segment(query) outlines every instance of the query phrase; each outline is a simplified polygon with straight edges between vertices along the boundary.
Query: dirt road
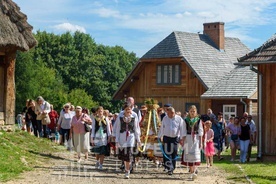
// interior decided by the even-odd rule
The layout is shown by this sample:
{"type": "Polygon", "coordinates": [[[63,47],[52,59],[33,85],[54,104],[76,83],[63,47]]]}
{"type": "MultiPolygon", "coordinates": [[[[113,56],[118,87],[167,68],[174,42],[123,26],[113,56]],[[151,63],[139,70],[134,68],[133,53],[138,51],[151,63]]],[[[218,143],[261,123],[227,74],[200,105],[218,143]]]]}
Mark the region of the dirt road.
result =
{"type": "Polygon", "coordinates": [[[53,155],[45,155],[45,157],[50,157],[47,163],[42,163],[36,167],[35,171],[27,172],[22,174],[19,179],[7,182],[7,184],[31,184],[35,183],[44,184],[73,184],[92,183],[115,184],[127,183],[134,184],[142,184],[146,183],[153,184],[163,184],[168,183],[173,184],[186,183],[209,184],[231,183],[226,180],[226,173],[222,171],[218,170],[218,168],[214,166],[211,168],[206,168],[204,162],[199,168],[198,178],[193,181],[189,180],[189,174],[187,169],[180,165],[180,162],[177,162],[177,168],[172,176],[167,175],[163,170],[163,168],[159,168],[152,162],[146,160],[141,160],[141,164],[137,166],[134,172],[130,175],[130,179],[124,179],[124,173],[119,169],[120,163],[116,157],[111,156],[105,160],[103,170],[95,169],[95,158],[90,155],[88,161],[83,161],[80,163],[76,163],[76,154],[68,152],[66,153],[60,153],[53,155]]]}

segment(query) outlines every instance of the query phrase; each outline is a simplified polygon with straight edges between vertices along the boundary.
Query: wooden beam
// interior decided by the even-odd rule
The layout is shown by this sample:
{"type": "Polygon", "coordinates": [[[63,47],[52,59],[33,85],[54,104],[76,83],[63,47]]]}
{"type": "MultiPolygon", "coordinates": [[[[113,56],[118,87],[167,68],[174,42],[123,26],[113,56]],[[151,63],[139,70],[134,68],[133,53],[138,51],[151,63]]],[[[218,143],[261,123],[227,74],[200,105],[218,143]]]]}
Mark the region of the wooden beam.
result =
{"type": "Polygon", "coordinates": [[[14,77],[15,71],[15,64],[16,52],[12,52],[14,53],[9,53],[9,54],[5,56],[7,63],[8,64],[6,69],[5,90],[6,92],[4,100],[5,107],[4,111],[5,115],[5,124],[10,124],[8,125],[15,124],[15,75],[14,77]]]}

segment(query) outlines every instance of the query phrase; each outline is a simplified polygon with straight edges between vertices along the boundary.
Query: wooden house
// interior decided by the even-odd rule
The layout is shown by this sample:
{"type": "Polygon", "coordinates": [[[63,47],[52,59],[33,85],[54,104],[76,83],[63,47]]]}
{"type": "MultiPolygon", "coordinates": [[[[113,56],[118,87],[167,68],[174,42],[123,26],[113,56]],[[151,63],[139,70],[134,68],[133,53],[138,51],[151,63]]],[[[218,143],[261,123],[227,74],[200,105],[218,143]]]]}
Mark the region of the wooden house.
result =
{"type": "Polygon", "coordinates": [[[244,111],[250,108],[254,110],[252,103],[256,101],[257,81],[257,75],[246,67],[236,67],[234,64],[238,58],[249,52],[249,50],[238,38],[224,37],[224,23],[220,22],[206,23],[203,26],[203,34],[190,33],[177,31],[173,32],[159,43],[142,56],[133,69],[120,86],[113,96],[114,99],[123,99],[128,96],[133,96],[138,105],[143,103],[146,98],[153,98],[159,101],[160,105],[168,103],[171,103],[176,110],[182,112],[187,111],[188,107],[193,104],[197,106],[200,113],[205,114],[208,108],[213,108],[215,113],[224,112],[225,117],[232,115],[242,115],[244,111]],[[245,78],[249,78],[253,80],[253,85],[243,87],[244,83],[237,82],[241,81],[245,78]],[[233,81],[234,83],[228,83],[229,78],[232,79],[232,75],[237,75],[233,81]],[[230,84],[233,86],[236,84],[235,91],[229,91],[230,84]],[[219,88],[220,92],[215,93],[219,88]]]}
{"type": "Polygon", "coordinates": [[[27,22],[27,16],[21,12],[19,7],[15,3],[10,0],[1,0],[0,3],[0,125],[9,124],[15,124],[15,79],[14,75],[16,54],[17,50],[26,51],[28,50],[36,45],[36,41],[32,34],[32,27],[27,22]]]}
{"type": "Polygon", "coordinates": [[[276,114],[276,110],[275,106],[276,102],[276,87],[275,83],[276,79],[276,37],[275,35],[260,47],[240,58],[238,65],[243,66],[250,66],[251,70],[255,71],[258,75],[258,101],[259,99],[258,108],[258,118],[259,122],[258,129],[259,138],[258,143],[258,149],[259,156],[265,160],[276,161],[276,114]]]}

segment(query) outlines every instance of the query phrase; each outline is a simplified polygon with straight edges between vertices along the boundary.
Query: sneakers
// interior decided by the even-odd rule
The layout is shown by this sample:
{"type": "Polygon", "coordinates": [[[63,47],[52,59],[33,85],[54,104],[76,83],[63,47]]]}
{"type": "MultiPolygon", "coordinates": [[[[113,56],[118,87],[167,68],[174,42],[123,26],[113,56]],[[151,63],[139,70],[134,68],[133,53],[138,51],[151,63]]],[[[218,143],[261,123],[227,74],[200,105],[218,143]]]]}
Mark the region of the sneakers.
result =
{"type": "Polygon", "coordinates": [[[125,174],[125,178],[128,179],[129,179],[129,172],[126,172],[125,174]]]}
{"type": "Polygon", "coordinates": [[[98,169],[101,170],[103,169],[103,166],[100,164],[99,163],[98,169]]]}
{"type": "Polygon", "coordinates": [[[189,179],[193,180],[197,179],[197,174],[194,173],[190,175],[189,179]]]}
{"type": "Polygon", "coordinates": [[[172,175],[173,173],[174,172],[170,171],[169,170],[168,175],[172,175]]]}
{"type": "Polygon", "coordinates": [[[96,162],[95,168],[97,169],[99,166],[100,165],[99,162],[96,162]]]}

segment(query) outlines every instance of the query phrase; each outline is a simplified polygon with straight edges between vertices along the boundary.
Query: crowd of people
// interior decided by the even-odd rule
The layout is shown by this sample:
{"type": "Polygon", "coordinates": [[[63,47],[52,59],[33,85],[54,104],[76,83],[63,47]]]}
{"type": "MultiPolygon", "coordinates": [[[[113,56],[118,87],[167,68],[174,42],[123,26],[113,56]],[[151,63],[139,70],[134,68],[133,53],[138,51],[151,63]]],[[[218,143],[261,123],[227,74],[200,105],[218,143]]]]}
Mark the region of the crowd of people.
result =
{"type": "MultiPolygon", "coordinates": [[[[22,129],[38,137],[48,138],[62,145],[67,141],[67,150],[74,150],[77,154],[77,162],[87,161],[90,151],[94,153],[96,158],[95,169],[103,170],[105,157],[114,154],[122,163],[121,168],[125,173],[125,178],[129,178],[134,168],[139,162],[139,157],[144,154],[139,153],[144,145],[140,138],[141,134],[141,124],[147,111],[145,104],[139,109],[135,105],[133,97],[129,97],[123,105],[121,112],[112,114],[101,106],[91,108],[91,114],[87,108],[79,106],[75,106],[69,102],[65,104],[59,113],[54,109],[52,104],[48,103],[43,97],[39,96],[35,101],[30,99],[26,101],[26,106],[21,114],[17,116],[18,125],[23,123],[22,129]]],[[[176,161],[181,157],[181,164],[189,168],[191,180],[197,179],[197,168],[203,160],[202,155],[205,155],[207,169],[213,166],[213,156],[216,155],[218,160],[222,160],[221,152],[230,146],[231,152],[231,161],[235,161],[237,150],[240,150],[240,162],[243,163],[250,160],[252,145],[256,144],[256,127],[251,115],[245,112],[242,118],[232,117],[227,121],[223,118],[223,113],[218,113],[216,117],[210,108],[205,115],[199,115],[196,106],[192,105],[187,112],[182,113],[176,111],[171,104],[165,104],[164,106],[157,109],[158,118],[161,122],[161,126],[158,127],[158,144],[162,153],[161,154],[153,153],[154,160],[158,165],[163,166],[168,175],[172,175],[176,167],[176,161]]]]}

